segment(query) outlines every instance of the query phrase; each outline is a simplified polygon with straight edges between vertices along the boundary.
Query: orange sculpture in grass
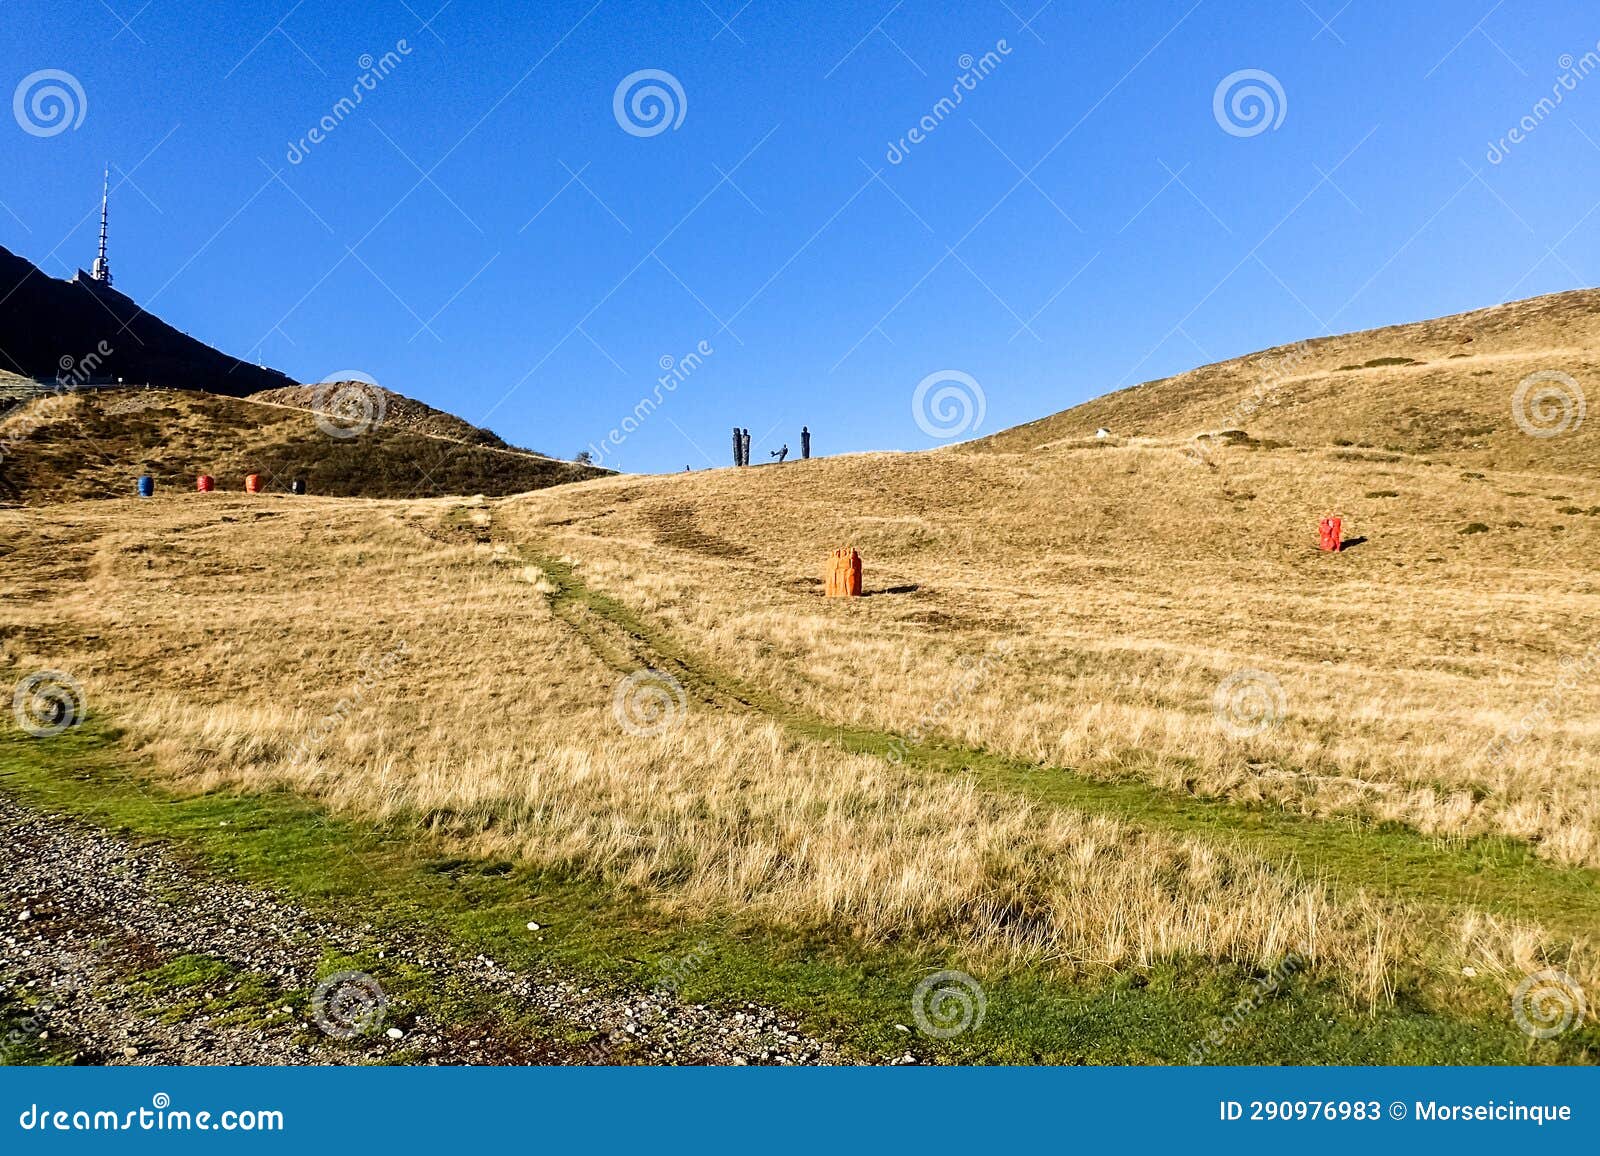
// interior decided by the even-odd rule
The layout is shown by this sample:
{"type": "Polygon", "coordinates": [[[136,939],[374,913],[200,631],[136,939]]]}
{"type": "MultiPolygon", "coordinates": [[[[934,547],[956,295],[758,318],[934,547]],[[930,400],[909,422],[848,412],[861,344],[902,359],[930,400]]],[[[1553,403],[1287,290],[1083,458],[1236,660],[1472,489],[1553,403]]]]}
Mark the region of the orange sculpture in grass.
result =
{"type": "Polygon", "coordinates": [[[830,566],[826,579],[826,597],[856,597],[862,594],[862,564],[859,554],[852,548],[835,549],[831,555],[830,566]]]}

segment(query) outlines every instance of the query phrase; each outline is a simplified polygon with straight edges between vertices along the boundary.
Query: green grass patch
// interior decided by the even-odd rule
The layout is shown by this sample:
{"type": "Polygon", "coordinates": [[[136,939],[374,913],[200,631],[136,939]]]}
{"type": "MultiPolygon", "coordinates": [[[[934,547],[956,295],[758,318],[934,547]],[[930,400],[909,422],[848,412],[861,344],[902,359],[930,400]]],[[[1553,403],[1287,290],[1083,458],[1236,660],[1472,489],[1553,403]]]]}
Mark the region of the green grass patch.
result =
{"type": "Polygon", "coordinates": [[[128,987],[148,1013],[169,1023],[185,1023],[203,1014],[220,1026],[263,1028],[281,1025],[297,1018],[283,1009],[305,1001],[288,1001],[273,977],[260,973],[240,970],[228,961],[202,952],[182,955],[131,977],[128,987]]]}
{"type": "MultiPolygon", "coordinates": [[[[572,875],[468,858],[418,828],[377,827],[336,817],[289,793],[180,795],[159,788],[118,744],[116,735],[93,721],[45,741],[0,736],[0,788],[37,809],[74,815],[137,840],[158,839],[198,867],[273,889],[326,917],[358,919],[392,942],[427,936],[464,959],[481,953],[519,971],[551,967],[595,986],[649,987],[691,953],[697,966],[679,971],[683,999],[736,1007],[748,999],[786,1010],[813,1032],[838,1040],[865,1056],[890,1057],[912,1048],[921,1056],[961,1062],[1184,1063],[1210,1039],[1220,1039],[1203,1058],[1220,1063],[1510,1063],[1580,1061],[1598,1042],[1582,1031],[1548,1043],[1528,1040],[1502,1016],[1445,1014],[1407,998],[1369,1015],[1326,986],[1296,974],[1263,998],[1262,976],[1249,969],[1195,959],[1167,960],[1143,971],[1066,973],[1050,965],[973,969],[986,994],[983,1024],[946,1042],[916,1034],[910,995],[921,977],[957,964],[948,948],[920,943],[868,945],[828,929],[776,930],[734,915],[690,922],[666,917],[636,893],[572,875]],[[525,929],[529,919],[547,928],[539,935],[525,929]],[[1237,1016],[1245,999],[1261,1006],[1237,1016]]],[[[430,968],[373,958],[326,957],[321,970],[360,969],[379,977],[402,1020],[409,1008],[425,1008],[448,1024],[487,1025],[505,1033],[578,1042],[582,1033],[554,1027],[477,983],[467,969],[442,967],[430,952],[430,968]]],[[[143,974],[143,981],[169,1005],[227,978],[220,960],[185,955],[143,974]]],[[[240,999],[251,1008],[271,1006],[277,995],[264,990],[240,999]]]]}

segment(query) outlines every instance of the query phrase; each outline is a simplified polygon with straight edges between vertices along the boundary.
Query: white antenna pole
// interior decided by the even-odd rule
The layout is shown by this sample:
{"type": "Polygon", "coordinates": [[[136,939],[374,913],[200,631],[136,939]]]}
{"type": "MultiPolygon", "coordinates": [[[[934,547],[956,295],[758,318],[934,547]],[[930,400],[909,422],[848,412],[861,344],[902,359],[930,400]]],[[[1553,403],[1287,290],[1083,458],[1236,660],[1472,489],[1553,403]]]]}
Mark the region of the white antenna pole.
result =
{"type": "Polygon", "coordinates": [[[104,178],[98,254],[92,270],[92,278],[109,286],[113,283],[107,255],[108,210],[109,194],[109,164],[106,165],[104,178]]]}

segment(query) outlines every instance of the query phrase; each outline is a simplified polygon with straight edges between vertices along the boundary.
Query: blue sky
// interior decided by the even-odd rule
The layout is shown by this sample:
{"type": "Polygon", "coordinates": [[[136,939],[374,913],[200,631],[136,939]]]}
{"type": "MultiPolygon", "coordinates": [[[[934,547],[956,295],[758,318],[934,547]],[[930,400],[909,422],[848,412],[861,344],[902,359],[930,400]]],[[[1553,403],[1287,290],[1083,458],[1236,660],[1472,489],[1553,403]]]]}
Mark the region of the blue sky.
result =
{"type": "Polygon", "coordinates": [[[7,93],[46,68],[69,72],[83,94],[72,128],[0,118],[0,242],[60,276],[93,260],[101,164],[114,166],[112,267],[119,288],[196,337],[311,382],[352,369],[542,451],[568,456],[596,443],[609,464],[640,472],[726,464],[731,426],[751,428],[757,461],[809,424],[819,453],[936,445],[952,431],[917,421],[912,398],[930,374],[966,374],[956,389],[983,394],[982,424],[957,421],[959,437],[996,431],[1122,386],[1302,337],[1412,320],[1595,283],[1600,212],[1600,74],[1584,74],[1600,39],[1600,13],[1583,4],[1349,0],[903,3],[555,2],[251,0],[223,5],[160,0],[4,0],[7,93]],[[683,94],[672,124],[620,122],[613,109],[618,84],[643,69],[670,74],[683,94]],[[657,396],[661,363],[701,347],[712,350],[619,444],[605,440],[643,398],[657,396]],[[1256,87],[1272,106],[1264,123],[1229,104],[1238,87],[1256,87]],[[368,75],[359,106],[334,111],[368,75]]]}

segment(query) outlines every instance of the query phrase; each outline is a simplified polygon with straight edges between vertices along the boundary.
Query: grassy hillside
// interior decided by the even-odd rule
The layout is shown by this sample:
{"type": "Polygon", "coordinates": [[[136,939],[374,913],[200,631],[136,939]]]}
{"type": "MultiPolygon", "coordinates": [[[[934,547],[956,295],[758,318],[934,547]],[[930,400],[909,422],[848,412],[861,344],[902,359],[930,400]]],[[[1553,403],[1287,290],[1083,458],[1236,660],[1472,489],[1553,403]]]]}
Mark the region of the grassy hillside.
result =
{"type": "MultiPolygon", "coordinates": [[[[443,438],[462,443],[504,449],[514,449],[491,431],[474,426],[459,417],[379,387],[362,387],[363,392],[384,398],[382,423],[394,429],[443,438]]],[[[254,403],[279,405],[314,411],[327,404],[328,385],[303,385],[262,391],[251,395],[248,400],[254,403]]]]}
{"type": "MultiPolygon", "coordinates": [[[[968,612],[917,596],[950,592],[948,571],[870,572],[873,596],[848,605],[818,599],[806,574],[758,555],[716,556],[711,529],[684,549],[683,482],[673,477],[668,510],[616,481],[582,484],[564,514],[589,532],[545,523],[548,492],[504,502],[372,502],[195,495],[5,511],[0,666],[67,670],[82,682],[91,712],[121,728],[127,778],[63,780],[26,750],[9,755],[7,778],[47,805],[104,814],[189,844],[222,813],[254,834],[249,869],[300,887],[322,877],[304,849],[319,846],[335,872],[374,839],[340,834],[378,823],[378,843],[473,878],[516,868],[520,909],[558,912],[548,945],[496,928],[515,956],[531,953],[612,974],[690,943],[709,961],[691,988],[695,1000],[766,999],[879,1054],[901,1045],[955,1058],[1184,1062],[1265,974],[1293,972],[1267,1012],[1205,1056],[1216,1060],[1582,1060],[1596,1041],[1588,1028],[1532,1048],[1511,1022],[1506,994],[1531,967],[1557,966],[1594,981],[1585,930],[1597,922],[1595,873],[1543,861],[1518,840],[1435,841],[1414,830],[1257,811],[1246,798],[1206,800],[1090,767],[1005,755],[1006,730],[984,751],[979,730],[1047,702],[1079,709],[1061,674],[1093,680],[1088,649],[1062,654],[1059,620],[1045,620],[1030,643],[1013,617],[1002,653],[990,603],[968,612]],[[949,1042],[899,1036],[920,978],[948,966],[972,973],[988,995],[989,1028],[949,1042]],[[274,790],[309,800],[330,815],[324,826],[279,828],[274,790]],[[697,622],[678,598],[691,593],[729,626],[697,622]],[[867,671],[898,666],[909,678],[885,685],[867,671]],[[293,878],[274,875],[278,856],[296,858],[293,878]],[[662,733],[651,733],[651,701],[665,709],[662,733]]],[[[1192,679],[1129,663],[1145,698],[1188,695],[1192,679]]],[[[776,485],[783,469],[699,479],[776,485]]],[[[231,836],[213,852],[239,863],[231,836]]]]}
{"type": "MultiPolygon", "coordinates": [[[[1322,1062],[1590,1062],[1600,1059],[1600,678],[1600,483],[1585,462],[1591,425],[1540,439],[1509,422],[1509,397],[1529,365],[1586,367],[1594,333],[1586,294],[1480,313],[1465,344],[1458,319],[1338,339],[1232,435],[1194,452],[1191,420],[1235,406],[1242,362],[1155,384],[971,446],[648,477],[608,477],[506,497],[372,502],[192,494],[0,510],[0,667],[70,671],[115,739],[121,786],[62,780],[45,745],[12,755],[13,779],[43,800],[219,850],[213,808],[246,811],[253,868],[288,884],[319,876],[313,865],[273,874],[274,815],[287,795],[325,819],[330,860],[384,846],[561,913],[546,947],[497,925],[496,937],[606,975],[703,943],[692,999],[773,1002],[880,1055],[903,1045],[970,1060],[1322,1062]],[[988,996],[988,1025],[945,1041],[910,1034],[918,981],[947,967],[968,972],[988,996]],[[1548,968],[1589,991],[1587,1018],[1547,1041],[1518,1030],[1513,993],[1548,968]],[[867,598],[822,597],[827,551],[850,544],[863,554],[867,598]],[[1431,416],[1392,442],[1398,404],[1425,416],[1506,408],[1495,429],[1465,439],[1431,416]],[[1346,551],[1319,553],[1315,523],[1328,512],[1345,517],[1346,551]],[[1264,1008],[1220,1029],[1271,978],[1264,1008]],[[1429,366],[1338,367],[1404,355],[1429,366]]],[[[216,414],[207,404],[145,431],[195,445],[216,414]]]]}
{"type": "Polygon", "coordinates": [[[0,416],[0,502],[36,504],[80,498],[126,496],[141,473],[153,474],[161,488],[192,489],[197,474],[210,473],[222,489],[241,490],[245,474],[260,473],[269,489],[285,491],[294,478],[304,478],[312,494],[380,498],[479,493],[501,495],[597,476],[601,471],[509,448],[492,434],[390,393],[392,415],[358,437],[336,438],[318,428],[315,416],[296,406],[183,391],[81,391],[38,399],[0,416]]]}
{"type": "MultiPolygon", "coordinates": [[[[1557,437],[1528,437],[1514,421],[1513,400],[1520,383],[1534,373],[1565,373],[1600,401],[1600,290],[1585,290],[1540,297],[1449,317],[1283,346],[1129,388],[970,444],[977,451],[1021,452],[1092,437],[1102,426],[1119,438],[1192,439],[1195,435],[1242,429],[1254,439],[1311,447],[1353,446],[1414,455],[1428,455],[1475,467],[1522,470],[1591,471],[1600,465],[1600,422],[1591,421],[1557,437]]],[[[1537,429],[1558,427],[1564,406],[1550,403],[1542,419],[1535,386],[1524,408],[1537,429]]],[[[1574,396],[1571,387],[1557,383],[1551,403],[1574,396]]]]}

